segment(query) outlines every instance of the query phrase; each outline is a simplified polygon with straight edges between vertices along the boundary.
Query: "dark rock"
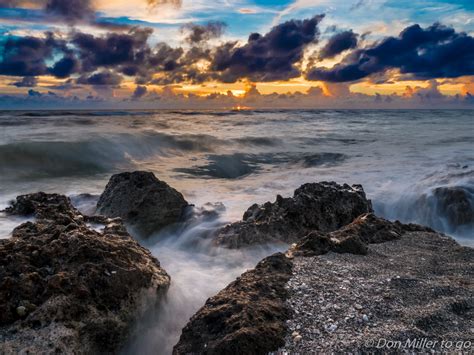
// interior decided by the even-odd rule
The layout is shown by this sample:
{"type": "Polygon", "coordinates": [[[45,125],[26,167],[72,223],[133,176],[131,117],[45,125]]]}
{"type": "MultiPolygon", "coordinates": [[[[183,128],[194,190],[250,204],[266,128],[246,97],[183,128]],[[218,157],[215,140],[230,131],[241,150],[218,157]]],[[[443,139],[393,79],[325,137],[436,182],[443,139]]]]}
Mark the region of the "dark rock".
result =
{"type": "Polygon", "coordinates": [[[368,248],[367,244],[380,243],[400,238],[405,231],[402,224],[398,222],[393,223],[384,219],[377,217],[373,213],[368,213],[358,217],[351,223],[336,231],[325,234],[316,231],[309,234],[299,241],[291,251],[296,255],[302,255],[306,256],[321,255],[331,251],[339,253],[348,253],[366,255],[368,248]]]}
{"type": "Polygon", "coordinates": [[[364,213],[372,212],[371,201],[367,200],[362,186],[356,185],[350,186],[346,184],[342,185],[332,182],[304,184],[295,191],[293,198],[284,198],[279,195],[274,203],[268,202],[262,205],[253,204],[244,214],[243,220],[229,225],[220,230],[215,237],[215,244],[231,248],[237,248],[248,245],[262,243],[282,241],[288,243],[295,242],[310,232],[315,230],[323,232],[333,231],[351,222],[358,216],[364,213]]]}
{"type": "Polygon", "coordinates": [[[166,183],[158,179],[150,172],[137,171],[131,173],[127,172],[113,175],[108,183],[97,204],[97,213],[109,217],[121,217],[127,224],[142,235],[146,237],[164,227],[179,221],[182,216],[183,211],[188,204],[182,195],[166,183]]]}
{"type": "Polygon", "coordinates": [[[458,186],[456,187],[439,187],[434,190],[433,194],[437,201],[438,208],[442,215],[446,217],[451,225],[457,226],[472,223],[474,222],[474,189],[467,187],[458,186]]]}
{"type": "Polygon", "coordinates": [[[107,223],[102,234],[88,227],[89,218],[75,210],[67,197],[55,194],[36,193],[19,197],[6,212],[11,214],[36,215],[36,222],[27,222],[15,228],[10,239],[3,240],[0,244],[0,340],[0,353],[109,353],[117,351],[129,335],[133,321],[138,316],[143,294],[150,292],[152,298],[157,302],[169,286],[170,278],[150,252],[141,246],[127,233],[120,219],[111,220],[104,217],[94,216],[93,221],[107,223]]]}
{"type": "Polygon", "coordinates": [[[415,214],[418,213],[418,219],[440,230],[450,232],[456,231],[457,228],[470,226],[471,230],[474,230],[474,189],[467,186],[455,186],[451,187],[440,187],[436,188],[429,194],[425,194],[417,201],[415,214]]]}
{"type": "Polygon", "coordinates": [[[55,194],[49,194],[42,192],[36,193],[18,196],[16,200],[12,201],[10,206],[5,209],[6,213],[11,215],[28,216],[34,216],[39,219],[58,219],[61,215],[66,216],[72,219],[80,214],[73,206],[69,198],[63,195],[55,194]]]}
{"type": "Polygon", "coordinates": [[[193,316],[188,324],[183,330],[180,340],[173,350],[173,354],[266,354],[277,349],[284,344],[284,337],[286,333],[286,321],[290,316],[285,301],[287,294],[285,285],[291,276],[291,261],[281,253],[277,253],[261,261],[254,269],[243,274],[215,296],[207,300],[206,304],[193,316]]]}

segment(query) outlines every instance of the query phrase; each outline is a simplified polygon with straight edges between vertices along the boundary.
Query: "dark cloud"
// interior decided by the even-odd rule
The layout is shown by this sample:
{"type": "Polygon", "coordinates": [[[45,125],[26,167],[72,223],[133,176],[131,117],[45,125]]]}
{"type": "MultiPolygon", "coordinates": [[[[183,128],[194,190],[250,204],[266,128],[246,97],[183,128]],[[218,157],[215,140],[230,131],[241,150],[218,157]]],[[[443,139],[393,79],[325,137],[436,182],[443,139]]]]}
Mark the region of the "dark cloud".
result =
{"type": "Polygon", "coordinates": [[[40,97],[43,95],[40,92],[32,89],[28,90],[28,96],[33,97],[40,97]]]}
{"type": "Polygon", "coordinates": [[[71,41],[76,47],[83,71],[89,72],[97,70],[99,68],[109,68],[128,76],[135,76],[138,83],[145,83],[151,80],[154,73],[159,71],[170,72],[175,70],[180,66],[179,59],[184,53],[183,48],[173,48],[164,43],[159,43],[153,48],[149,46],[148,40],[153,30],[146,28],[133,28],[127,33],[109,33],[103,36],[97,37],[89,34],[79,33],[75,33],[71,41]]]}
{"type": "Polygon", "coordinates": [[[299,76],[301,71],[294,65],[302,60],[305,47],[311,43],[315,43],[319,35],[318,25],[325,15],[317,15],[310,19],[302,20],[291,20],[273,27],[267,34],[263,35],[256,33],[250,35],[247,43],[241,47],[235,47],[235,43],[228,43],[216,50],[212,65],[213,70],[222,72],[221,79],[226,82],[233,82],[243,77],[248,78],[253,81],[264,81],[283,80],[299,76]]]}
{"type": "Polygon", "coordinates": [[[321,68],[312,68],[307,74],[308,80],[319,80],[333,82],[344,82],[358,80],[374,74],[383,72],[390,69],[399,69],[402,74],[406,74],[413,79],[450,78],[474,74],[474,38],[463,32],[458,33],[452,28],[436,24],[424,29],[417,24],[405,28],[398,37],[389,37],[371,46],[350,53],[342,62],[329,69],[321,68]]]}
{"type": "Polygon", "coordinates": [[[86,76],[82,76],[76,81],[80,84],[84,84],[96,86],[116,86],[120,84],[123,78],[119,74],[109,71],[104,71],[97,73],[93,74],[87,77],[86,76]]]}
{"type": "Polygon", "coordinates": [[[2,58],[0,62],[0,75],[25,76],[34,76],[47,74],[48,69],[45,60],[52,58],[55,50],[59,45],[51,33],[47,33],[45,38],[38,38],[29,36],[20,38],[16,37],[11,37],[7,39],[3,47],[2,58]]]}
{"type": "Polygon", "coordinates": [[[351,31],[343,31],[345,32],[338,33],[332,36],[328,41],[324,47],[320,50],[319,55],[319,60],[325,59],[332,58],[341,53],[347,50],[352,49],[357,47],[357,34],[351,31]]]}
{"type": "Polygon", "coordinates": [[[51,33],[46,33],[44,38],[40,38],[28,36],[24,37],[9,37],[4,44],[0,62],[0,75],[23,76],[36,76],[50,74],[60,78],[67,77],[77,69],[77,64],[72,51],[67,45],[64,40],[59,40],[51,33]],[[54,64],[51,68],[47,65],[58,56],[63,58],[54,64]]]}
{"type": "Polygon", "coordinates": [[[145,86],[143,86],[137,85],[136,90],[135,88],[134,92],[132,96],[132,99],[136,99],[135,100],[139,99],[145,95],[146,95],[147,91],[147,87],[145,86]]]}
{"type": "Polygon", "coordinates": [[[91,0],[47,0],[45,7],[45,11],[49,14],[59,17],[63,19],[69,23],[74,23],[80,21],[90,21],[95,19],[95,11],[91,0]]]}
{"type": "Polygon", "coordinates": [[[218,21],[211,21],[206,24],[202,25],[196,24],[186,24],[182,29],[183,32],[187,33],[185,40],[188,42],[193,44],[207,41],[211,39],[220,37],[224,32],[227,26],[224,22],[218,21]]]}
{"type": "Polygon", "coordinates": [[[69,57],[64,57],[54,64],[52,68],[49,69],[49,72],[54,76],[60,78],[66,78],[68,77],[75,72],[76,72],[79,67],[79,64],[76,58],[75,58],[71,56],[69,57]]]}
{"type": "Polygon", "coordinates": [[[37,79],[33,76],[24,76],[21,81],[14,82],[11,84],[10,85],[18,87],[36,87],[37,85],[37,79]]]}

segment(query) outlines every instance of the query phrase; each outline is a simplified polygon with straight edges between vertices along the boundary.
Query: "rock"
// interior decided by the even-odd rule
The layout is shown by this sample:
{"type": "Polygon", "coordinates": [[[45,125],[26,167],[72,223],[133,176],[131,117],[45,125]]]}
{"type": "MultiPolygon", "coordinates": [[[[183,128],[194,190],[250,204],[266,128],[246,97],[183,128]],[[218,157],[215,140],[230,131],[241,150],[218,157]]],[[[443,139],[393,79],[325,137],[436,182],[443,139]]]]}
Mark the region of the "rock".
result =
{"type": "Polygon", "coordinates": [[[439,187],[432,190],[430,194],[423,195],[416,203],[416,209],[414,212],[418,214],[417,219],[425,223],[430,225],[439,230],[450,232],[456,231],[459,228],[469,228],[474,232],[474,188],[467,186],[454,186],[450,187],[439,187]]]}
{"type": "Polygon", "coordinates": [[[285,302],[287,292],[284,286],[291,276],[291,262],[284,254],[277,253],[261,261],[254,269],[243,274],[215,296],[209,299],[206,303],[191,319],[183,330],[179,341],[173,350],[173,354],[261,354],[276,350],[284,344],[284,338],[287,328],[285,321],[290,317],[285,302]]]}
{"type": "Polygon", "coordinates": [[[243,220],[226,226],[217,233],[214,241],[216,245],[232,248],[238,248],[254,244],[273,242],[279,242],[292,243],[300,239],[311,231],[329,232],[337,229],[351,222],[358,216],[364,213],[372,212],[371,201],[367,200],[362,186],[356,185],[350,186],[346,184],[340,185],[334,182],[323,182],[306,184],[295,190],[293,198],[284,198],[279,195],[274,203],[268,202],[262,205],[253,204],[244,214],[243,220]]]}
{"type": "MultiPolygon", "coordinates": [[[[377,217],[372,213],[368,213],[360,216],[351,223],[336,231],[324,234],[320,232],[312,232],[300,240],[291,250],[296,255],[303,255],[308,256],[317,255],[321,255],[331,251],[339,253],[348,253],[366,255],[368,248],[367,244],[384,242],[400,238],[400,236],[406,231],[400,222],[391,222],[381,218],[377,217]]],[[[413,224],[410,228],[414,229],[413,224]]]]}
{"type": "Polygon", "coordinates": [[[16,308],[16,313],[17,311],[18,316],[22,317],[26,315],[26,307],[22,306],[20,306],[16,308]]]}
{"type": "MultiPolygon", "coordinates": [[[[264,259],[255,269],[248,271],[212,298],[191,318],[174,350],[174,354],[244,354],[289,353],[293,354],[320,353],[359,353],[388,351],[370,346],[379,339],[404,342],[414,338],[470,340],[469,329],[473,311],[472,302],[474,262],[474,249],[460,246],[450,238],[421,226],[391,222],[368,213],[360,216],[351,223],[335,231],[329,232],[313,231],[289,249],[285,259],[281,253],[264,259]],[[285,344],[281,342],[281,331],[285,331],[285,344]]],[[[246,216],[247,220],[256,217],[250,211],[246,216]]]]}
{"type": "Polygon", "coordinates": [[[55,194],[49,194],[42,192],[18,196],[14,201],[12,201],[10,206],[5,209],[5,212],[10,215],[29,216],[34,216],[39,219],[52,220],[61,219],[63,223],[65,218],[70,218],[72,220],[81,215],[73,206],[69,198],[63,195],[55,194]]]}
{"type": "Polygon", "coordinates": [[[138,244],[126,231],[120,220],[115,220],[115,226],[104,228],[102,233],[89,228],[87,224],[91,220],[104,223],[108,221],[107,217],[95,216],[90,218],[81,214],[73,208],[67,197],[55,194],[38,193],[19,196],[7,210],[9,214],[36,215],[36,222],[26,222],[14,229],[11,239],[0,240],[0,349],[0,353],[73,353],[78,354],[113,353],[118,351],[131,332],[133,322],[141,311],[143,298],[145,294],[154,302],[158,302],[169,286],[170,278],[150,252],[138,244]]]}
{"type": "Polygon", "coordinates": [[[177,191],[164,182],[156,178],[152,172],[136,171],[131,173],[127,172],[113,175],[108,183],[97,204],[97,213],[109,217],[121,217],[126,223],[143,236],[146,237],[164,227],[179,221],[183,214],[184,210],[188,205],[182,194],[177,191]]]}

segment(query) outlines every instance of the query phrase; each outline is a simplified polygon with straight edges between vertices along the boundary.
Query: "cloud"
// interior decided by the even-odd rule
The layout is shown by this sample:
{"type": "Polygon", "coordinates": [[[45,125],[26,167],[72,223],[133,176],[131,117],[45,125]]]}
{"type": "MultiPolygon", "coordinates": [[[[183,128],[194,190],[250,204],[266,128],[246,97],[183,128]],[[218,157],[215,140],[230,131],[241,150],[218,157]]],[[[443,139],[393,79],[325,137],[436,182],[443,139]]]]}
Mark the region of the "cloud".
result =
{"type": "Polygon", "coordinates": [[[318,25],[325,15],[318,15],[306,20],[294,20],[288,21],[274,27],[266,34],[253,33],[249,36],[248,41],[244,46],[237,47],[235,42],[227,43],[217,49],[211,66],[213,70],[221,72],[220,78],[225,82],[233,82],[241,78],[248,78],[253,81],[268,81],[283,80],[300,76],[300,70],[294,65],[302,60],[306,46],[317,41],[319,34],[318,25]]]}
{"type": "Polygon", "coordinates": [[[241,8],[237,10],[239,11],[238,12],[242,14],[255,14],[258,12],[254,9],[248,8],[241,8]]]}
{"type": "Polygon", "coordinates": [[[45,60],[52,59],[55,52],[65,50],[65,44],[55,39],[53,33],[46,33],[46,38],[38,38],[29,36],[23,37],[11,37],[7,39],[4,45],[0,63],[0,75],[23,76],[33,76],[44,75],[48,73],[48,68],[45,60]]]}
{"type": "Polygon", "coordinates": [[[63,19],[69,23],[74,23],[80,21],[91,21],[95,19],[95,11],[91,0],[47,0],[45,7],[45,11],[49,14],[59,17],[63,19]]]}
{"type": "Polygon", "coordinates": [[[341,53],[347,50],[352,49],[357,47],[358,40],[357,39],[357,34],[351,31],[345,31],[334,35],[330,38],[325,46],[320,50],[319,55],[319,60],[325,59],[332,58],[341,53]]]}
{"type": "Polygon", "coordinates": [[[11,83],[10,85],[18,87],[33,87],[37,86],[37,79],[33,76],[25,76],[19,81],[11,83]]]}
{"type": "Polygon", "coordinates": [[[358,80],[374,74],[384,72],[391,69],[398,69],[402,74],[406,74],[412,79],[452,78],[474,74],[474,38],[463,32],[458,33],[452,28],[437,23],[425,29],[416,24],[405,28],[398,37],[389,37],[371,46],[352,52],[340,63],[329,69],[325,68],[314,68],[308,71],[306,77],[310,80],[319,80],[333,82],[342,82],[358,80]]]}
{"type": "Polygon", "coordinates": [[[148,87],[144,86],[137,85],[137,86],[134,91],[132,97],[132,99],[137,100],[141,98],[142,97],[147,94],[147,88],[148,87]]]}
{"type": "Polygon", "coordinates": [[[147,4],[152,8],[153,8],[164,5],[170,5],[177,8],[181,7],[182,3],[182,0],[146,0],[147,4]]]}
{"type": "Polygon", "coordinates": [[[119,75],[113,72],[109,71],[103,71],[98,73],[93,74],[87,77],[86,76],[82,76],[76,81],[80,84],[85,84],[95,86],[116,86],[120,84],[123,78],[119,75]]]}
{"type": "Polygon", "coordinates": [[[218,21],[211,21],[206,24],[202,25],[196,24],[187,24],[182,27],[182,31],[188,34],[185,39],[189,43],[193,44],[207,41],[211,39],[220,37],[224,32],[227,26],[224,22],[218,21]]]}
{"type": "Polygon", "coordinates": [[[65,56],[57,62],[50,68],[49,69],[49,73],[58,78],[66,78],[77,71],[79,67],[79,63],[75,57],[71,56],[65,56]]]}
{"type": "Polygon", "coordinates": [[[43,95],[40,92],[32,89],[28,90],[28,96],[33,97],[40,97],[43,95]]]}

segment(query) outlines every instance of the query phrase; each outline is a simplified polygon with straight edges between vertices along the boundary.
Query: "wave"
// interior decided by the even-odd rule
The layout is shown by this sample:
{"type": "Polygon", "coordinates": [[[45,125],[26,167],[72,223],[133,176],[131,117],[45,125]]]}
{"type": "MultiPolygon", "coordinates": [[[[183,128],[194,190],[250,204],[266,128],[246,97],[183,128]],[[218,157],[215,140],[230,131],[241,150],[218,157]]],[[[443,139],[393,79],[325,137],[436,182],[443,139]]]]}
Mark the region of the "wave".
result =
{"type": "Polygon", "coordinates": [[[122,111],[104,110],[91,111],[87,110],[76,110],[72,111],[54,110],[46,110],[42,111],[40,110],[38,111],[30,111],[26,112],[22,111],[2,111],[3,114],[7,113],[14,116],[27,117],[45,117],[68,116],[89,116],[93,117],[114,116],[133,116],[154,115],[158,112],[152,110],[148,111],[142,111],[126,110],[122,111]]]}
{"type": "Polygon", "coordinates": [[[258,171],[262,169],[264,165],[279,165],[283,164],[298,165],[305,168],[323,166],[327,167],[336,165],[341,163],[347,159],[346,155],[338,153],[318,153],[314,154],[297,152],[295,153],[273,153],[251,154],[239,153],[224,155],[210,155],[207,157],[208,163],[188,168],[175,168],[174,171],[197,177],[202,177],[226,179],[234,179],[241,178],[258,171]]]}
{"type": "Polygon", "coordinates": [[[474,235],[474,170],[465,165],[459,164],[446,166],[447,171],[439,171],[430,174],[408,189],[397,193],[397,197],[393,199],[378,198],[374,200],[374,206],[376,213],[393,220],[397,219],[406,222],[413,222],[429,226],[438,231],[462,238],[472,239],[474,235]]]}
{"type": "MultiPolygon", "coordinates": [[[[240,147],[257,146],[273,146],[279,144],[279,140],[275,138],[261,137],[253,137],[225,140],[206,134],[189,134],[175,135],[152,131],[145,131],[140,133],[126,133],[111,135],[101,135],[78,141],[36,141],[12,143],[0,145],[0,175],[8,177],[25,178],[64,177],[93,175],[109,172],[119,167],[127,168],[133,167],[136,162],[152,157],[165,157],[187,153],[213,153],[219,149],[233,145],[240,147]]],[[[240,170],[249,160],[244,158],[240,166],[236,159],[215,156],[218,161],[217,165],[236,162],[235,172],[230,175],[241,175],[247,173],[240,170]]],[[[258,163],[260,159],[254,158],[254,162],[258,163]]],[[[231,166],[223,168],[228,171],[231,166]]]]}

